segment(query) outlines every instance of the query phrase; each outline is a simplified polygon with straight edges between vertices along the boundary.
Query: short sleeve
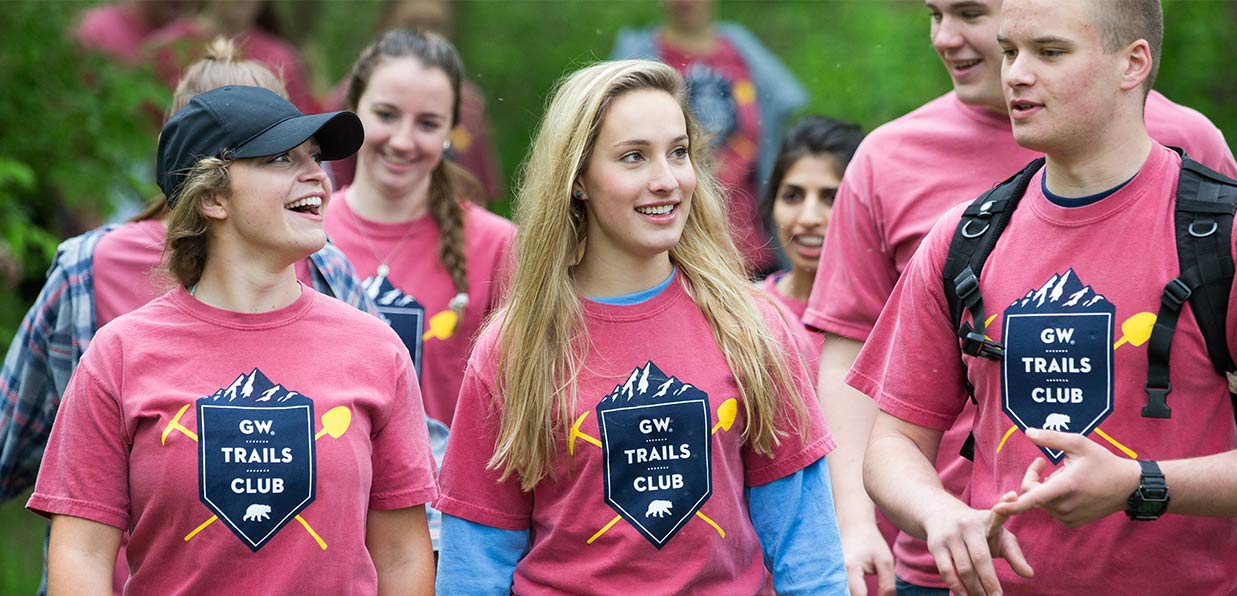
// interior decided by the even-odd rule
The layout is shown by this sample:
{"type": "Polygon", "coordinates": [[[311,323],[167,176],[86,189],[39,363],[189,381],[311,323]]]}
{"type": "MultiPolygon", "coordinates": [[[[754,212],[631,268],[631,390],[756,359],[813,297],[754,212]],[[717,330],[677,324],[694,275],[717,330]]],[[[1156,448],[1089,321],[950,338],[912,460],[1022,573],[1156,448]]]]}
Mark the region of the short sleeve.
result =
{"type": "Polygon", "coordinates": [[[866,340],[899,277],[896,262],[884,239],[878,198],[875,194],[873,159],[866,149],[871,145],[865,142],[848,168],[837,194],[828,227],[823,255],[803,319],[804,324],[827,332],[862,341],[866,340]]]}
{"type": "Polygon", "coordinates": [[[943,431],[950,427],[967,399],[959,345],[944,296],[942,269],[953,232],[966,205],[958,205],[940,218],[910,262],[894,289],[889,301],[845,381],[858,390],[874,398],[881,410],[914,424],[943,431]]]}
{"type": "Polygon", "coordinates": [[[373,480],[368,508],[378,510],[400,509],[428,503],[436,496],[435,469],[430,448],[426,421],[419,388],[411,362],[407,357],[400,357],[389,414],[381,427],[375,427],[371,437],[373,480]]]}
{"type": "MultiPolygon", "coordinates": [[[[488,463],[494,454],[498,432],[500,412],[493,389],[493,367],[488,365],[490,351],[479,345],[470,361],[464,377],[440,474],[440,495],[434,507],[447,514],[480,524],[507,530],[523,530],[530,526],[533,501],[532,494],[523,491],[518,477],[513,474],[500,482],[500,470],[488,468],[488,463]]],[[[478,343],[485,344],[485,336],[478,343]]]]}
{"type": "Polygon", "coordinates": [[[123,529],[129,526],[129,454],[133,440],[125,431],[126,425],[115,384],[102,380],[93,363],[121,358],[105,345],[89,351],[69,381],[48,442],[34,492],[26,507],[41,515],[61,514],[90,520],[123,529]]]}
{"type": "Polygon", "coordinates": [[[806,329],[797,334],[788,322],[794,317],[770,302],[760,303],[766,323],[777,338],[786,359],[792,390],[796,394],[779,400],[780,407],[775,418],[776,427],[785,433],[770,455],[760,454],[749,443],[743,446],[743,455],[746,466],[746,486],[760,486],[797,472],[825,455],[836,446],[823,418],[816,398],[814,371],[809,369],[804,342],[808,341],[806,329]],[[801,424],[791,404],[794,398],[802,402],[805,414],[801,424]]]}

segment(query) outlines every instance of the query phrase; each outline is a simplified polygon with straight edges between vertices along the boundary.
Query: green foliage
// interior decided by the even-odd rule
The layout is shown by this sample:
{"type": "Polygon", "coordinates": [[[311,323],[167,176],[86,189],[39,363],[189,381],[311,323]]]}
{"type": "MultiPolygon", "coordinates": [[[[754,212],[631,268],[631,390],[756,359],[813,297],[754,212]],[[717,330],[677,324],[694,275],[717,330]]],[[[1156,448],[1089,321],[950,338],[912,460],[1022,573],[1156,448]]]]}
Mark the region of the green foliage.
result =
{"type": "Polygon", "coordinates": [[[1164,4],[1165,20],[1165,32],[1161,64],[1155,87],[1171,99],[1204,113],[1224,132],[1230,147],[1237,145],[1237,83],[1231,61],[1237,54],[1237,39],[1229,32],[1237,22],[1237,2],[1216,0],[1166,0],[1164,4]]]}
{"type": "Polygon", "coordinates": [[[60,238],[96,224],[112,212],[114,206],[124,201],[139,202],[154,191],[153,179],[142,173],[152,161],[161,107],[167,104],[170,93],[148,73],[120,67],[99,56],[83,56],[66,34],[83,5],[63,2],[18,2],[5,4],[5,18],[0,20],[0,86],[6,97],[0,104],[0,236],[20,265],[26,282],[25,301],[18,299],[14,289],[0,289],[0,343],[7,345],[23,309],[22,303],[32,298],[60,238]]]}

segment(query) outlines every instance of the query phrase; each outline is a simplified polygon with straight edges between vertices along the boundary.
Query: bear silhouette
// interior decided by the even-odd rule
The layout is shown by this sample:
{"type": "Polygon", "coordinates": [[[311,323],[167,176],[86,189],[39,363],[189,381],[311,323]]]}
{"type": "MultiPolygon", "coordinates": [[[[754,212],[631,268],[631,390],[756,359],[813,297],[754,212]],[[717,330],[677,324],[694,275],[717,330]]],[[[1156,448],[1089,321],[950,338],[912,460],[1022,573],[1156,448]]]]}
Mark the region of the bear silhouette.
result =
{"type": "Polygon", "coordinates": [[[645,515],[647,517],[663,517],[671,514],[672,502],[667,500],[653,500],[649,505],[645,515]]]}
{"type": "Polygon", "coordinates": [[[247,509],[243,517],[243,521],[262,521],[269,519],[269,515],[271,511],[271,507],[269,505],[261,504],[250,504],[247,509]]]}
{"type": "Polygon", "coordinates": [[[1064,431],[1069,431],[1070,416],[1062,413],[1050,413],[1047,417],[1043,426],[1043,430],[1064,431]]]}

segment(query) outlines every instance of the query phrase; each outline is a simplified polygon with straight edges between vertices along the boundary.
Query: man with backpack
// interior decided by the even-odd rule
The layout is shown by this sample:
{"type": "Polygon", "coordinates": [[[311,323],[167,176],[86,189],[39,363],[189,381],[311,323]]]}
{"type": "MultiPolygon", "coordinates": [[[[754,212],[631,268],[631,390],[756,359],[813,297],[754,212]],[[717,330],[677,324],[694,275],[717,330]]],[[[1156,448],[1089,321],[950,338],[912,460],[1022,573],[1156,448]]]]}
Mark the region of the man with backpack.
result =
{"type": "MultiPolygon", "coordinates": [[[[1001,49],[996,40],[1000,20],[1001,0],[924,0],[931,20],[931,41],[951,77],[954,90],[873,131],[860,147],[840,187],[829,226],[824,254],[804,322],[828,333],[821,362],[819,394],[839,446],[830,456],[830,467],[852,594],[865,594],[863,572],[881,574],[881,595],[892,594],[894,569],[889,550],[876,527],[872,503],[862,485],[861,466],[876,408],[875,402],[842,382],[864,344],[871,339],[876,320],[913,253],[938,217],[952,206],[974,198],[1022,167],[1039,153],[1015,143],[1000,80],[1001,49]]],[[[1146,100],[1145,121],[1152,138],[1165,145],[1184,147],[1191,157],[1229,176],[1237,175],[1237,165],[1221,133],[1206,117],[1151,90],[1146,100]]],[[[902,532],[894,546],[899,595],[948,594],[934,558],[923,541],[902,532]]],[[[971,475],[970,462],[957,455],[971,428],[974,407],[967,405],[942,440],[936,464],[944,488],[960,496],[971,475]]]]}
{"type": "Polygon", "coordinates": [[[1237,584],[1237,428],[1226,376],[1237,339],[1232,283],[1232,218],[1237,186],[1149,137],[1142,110],[1158,64],[1163,15],[1158,0],[1005,0],[1000,31],[1004,95],[1017,144],[1047,155],[978,200],[946,211],[909,264],[846,380],[880,406],[864,465],[867,489],[895,523],[926,542],[947,587],[959,593],[1130,594],[1229,595],[1237,584]],[[942,436],[968,401],[974,395],[974,465],[963,501],[946,491],[932,466],[942,436]],[[964,256],[951,244],[981,245],[964,256]]]}

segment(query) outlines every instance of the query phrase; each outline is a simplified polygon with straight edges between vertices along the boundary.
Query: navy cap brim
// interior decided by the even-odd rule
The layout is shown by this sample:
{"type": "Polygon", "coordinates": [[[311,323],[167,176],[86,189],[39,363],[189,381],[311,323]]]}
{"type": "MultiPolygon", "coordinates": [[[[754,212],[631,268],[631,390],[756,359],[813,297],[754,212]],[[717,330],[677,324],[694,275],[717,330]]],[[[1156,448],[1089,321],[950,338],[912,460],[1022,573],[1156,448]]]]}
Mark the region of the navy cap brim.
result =
{"type": "Polygon", "coordinates": [[[292,117],[275,124],[232,150],[228,157],[239,159],[277,155],[293,149],[312,137],[316,139],[321,149],[321,159],[325,161],[342,159],[357,153],[364,140],[364,129],[357,115],[349,111],[327,113],[292,117]]]}

